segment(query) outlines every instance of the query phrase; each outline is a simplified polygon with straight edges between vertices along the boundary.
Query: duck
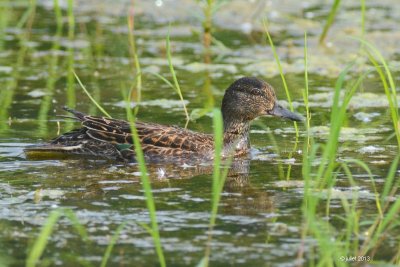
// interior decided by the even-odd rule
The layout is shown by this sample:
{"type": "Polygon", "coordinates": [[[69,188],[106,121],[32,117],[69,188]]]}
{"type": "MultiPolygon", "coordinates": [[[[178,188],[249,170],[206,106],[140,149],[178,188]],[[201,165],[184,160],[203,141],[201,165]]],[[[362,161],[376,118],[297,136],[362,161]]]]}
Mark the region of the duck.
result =
{"type": "MultiPolygon", "coordinates": [[[[44,157],[56,154],[65,156],[92,157],[129,162],[136,162],[130,122],[123,120],[89,115],[64,106],[64,110],[72,114],[74,119],[80,121],[81,127],[60,135],[44,145],[36,145],[25,149],[26,157],[44,157]]],[[[233,82],[226,90],[222,101],[221,110],[223,121],[223,146],[222,157],[232,156],[236,158],[248,155],[250,150],[250,122],[259,116],[274,116],[295,121],[304,121],[302,116],[287,109],[279,104],[273,87],[265,81],[255,77],[242,77],[233,82]]],[[[214,155],[214,140],[212,134],[202,133],[175,126],[170,126],[149,122],[135,121],[135,125],[146,162],[154,162],[197,161],[212,160],[214,155]]]]}

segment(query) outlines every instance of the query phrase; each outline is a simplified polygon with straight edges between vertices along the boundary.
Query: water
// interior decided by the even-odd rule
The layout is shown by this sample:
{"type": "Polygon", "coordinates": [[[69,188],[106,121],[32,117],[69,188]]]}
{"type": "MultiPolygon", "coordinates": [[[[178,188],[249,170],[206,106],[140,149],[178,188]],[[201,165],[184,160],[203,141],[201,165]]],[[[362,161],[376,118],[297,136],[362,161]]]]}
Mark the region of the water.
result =
{"type": "MultiPolygon", "coordinates": [[[[30,36],[24,36],[27,28],[17,29],[17,22],[27,8],[25,1],[12,6],[10,1],[0,47],[0,196],[1,208],[0,260],[4,265],[19,266],[24,264],[28,250],[51,211],[63,207],[73,210],[89,233],[89,242],[84,242],[65,217],[60,220],[43,255],[44,264],[68,266],[90,264],[98,266],[115,229],[122,223],[127,222],[112,253],[109,265],[136,266],[155,266],[157,262],[150,235],[138,223],[150,222],[136,165],[127,165],[99,160],[26,160],[22,149],[28,145],[42,143],[78,125],[56,115],[63,115],[62,105],[76,105],[77,109],[95,115],[101,115],[77,84],[68,90],[67,65],[72,56],[75,71],[92,94],[114,118],[125,118],[122,90],[128,90],[133,82],[134,71],[129,54],[126,18],[128,1],[119,3],[77,1],[75,9],[76,29],[74,40],[68,40],[66,19],[61,37],[57,39],[52,1],[39,1],[30,36]],[[29,41],[18,41],[21,36],[29,41]],[[54,85],[48,84],[54,78],[54,85]]],[[[212,242],[211,262],[213,266],[295,266],[301,241],[301,204],[303,197],[303,185],[301,171],[304,126],[299,124],[300,138],[296,148],[293,123],[274,118],[261,118],[251,127],[252,159],[236,162],[225,186],[212,242]],[[271,135],[279,145],[279,154],[274,148],[271,135]],[[292,171],[288,182],[285,176],[290,165],[292,171]],[[268,129],[258,126],[260,122],[268,125],[268,129]]],[[[202,12],[194,1],[137,1],[135,28],[140,61],[145,71],[158,73],[170,79],[164,45],[168,21],[172,21],[171,34],[174,64],[189,111],[202,109],[210,101],[209,94],[214,95],[215,105],[219,106],[225,88],[238,77],[250,74],[264,78],[275,87],[279,99],[286,98],[272,54],[263,37],[259,11],[253,14],[257,1],[245,6],[238,1],[222,7],[215,20],[217,28],[214,36],[226,46],[213,46],[213,65],[203,65],[202,45],[194,31],[199,31],[200,21],[195,17],[202,12]]],[[[328,7],[290,1],[284,6],[273,2],[260,7],[270,18],[270,29],[283,65],[296,111],[305,114],[302,102],[303,72],[303,30],[309,31],[310,98],[313,136],[322,143],[329,130],[330,100],[337,75],[360,48],[356,42],[344,37],[343,26],[350,32],[359,30],[353,22],[357,9],[349,4],[345,5],[329,35],[329,46],[324,49],[317,46],[317,39],[328,7]]],[[[204,254],[208,228],[211,190],[212,166],[149,165],[149,169],[156,205],[163,246],[169,266],[196,265],[204,254]]],[[[356,158],[366,162],[374,175],[378,188],[382,187],[390,163],[398,152],[394,138],[388,139],[393,131],[383,89],[376,74],[371,74],[364,83],[362,92],[356,94],[341,136],[339,159],[356,158]]],[[[152,75],[144,74],[139,120],[184,126],[185,118],[178,96],[170,87],[152,75]]],[[[393,0],[368,4],[368,37],[378,45],[393,67],[398,66],[398,34],[394,25],[398,25],[400,9],[393,0]]],[[[338,172],[338,181],[331,202],[331,222],[340,230],[341,198],[351,198],[353,190],[359,191],[359,208],[374,214],[374,193],[370,179],[362,168],[351,167],[358,187],[351,187],[344,173],[338,172]]],[[[207,115],[189,123],[189,128],[197,131],[212,132],[211,118],[207,115]]],[[[376,255],[376,260],[389,260],[399,240],[394,234],[385,244],[386,249],[376,255]]],[[[304,245],[306,251],[316,243],[307,238],[304,245]]],[[[357,77],[360,73],[356,69],[350,76],[357,77]]],[[[319,192],[323,199],[327,192],[319,192]]]]}

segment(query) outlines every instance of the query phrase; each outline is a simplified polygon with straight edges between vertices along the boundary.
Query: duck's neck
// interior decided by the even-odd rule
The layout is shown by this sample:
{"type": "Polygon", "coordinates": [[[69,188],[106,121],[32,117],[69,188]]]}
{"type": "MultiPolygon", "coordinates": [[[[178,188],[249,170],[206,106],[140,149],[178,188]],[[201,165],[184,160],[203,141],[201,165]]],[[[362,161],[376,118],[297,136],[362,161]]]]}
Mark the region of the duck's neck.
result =
{"type": "Polygon", "coordinates": [[[245,122],[237,120],[224,120],[224,148],[223,152],[225,156],[227,156],[232,153],[235,155],[241,154],[245,154],[249,151],[250,147],[249,132],[250,126],[248,121],[245,122]]]}

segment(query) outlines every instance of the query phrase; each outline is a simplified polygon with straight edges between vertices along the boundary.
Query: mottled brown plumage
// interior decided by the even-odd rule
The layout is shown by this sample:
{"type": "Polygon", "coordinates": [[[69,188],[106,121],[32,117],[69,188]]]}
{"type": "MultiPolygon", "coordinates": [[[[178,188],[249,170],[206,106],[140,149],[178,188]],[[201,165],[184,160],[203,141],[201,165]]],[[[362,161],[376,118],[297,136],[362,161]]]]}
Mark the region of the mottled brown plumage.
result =
{"type": "MultiPolygon", "coordinates": [[[[277,102],[274,90],[268,83],[253,77],[244,77],[236,81],[226,90],[221,107],[224,123],[224,141],[223,156],[232,154],[236,157],[247,154],[250,148],[249,133],[249,122],[259,116],[266,115],[272,115],[300,121],[301,117],[281,107],[277,102]]],[[[92,156],[129,161],[135,161],[135,155],[130,125],[127,121],[87,115],[83,113],[67,108],[63,108],[67,111],[72,113],[77,120],[81,121],[82,128],[61,135],[46,145],[32,147],[25,150],[28,155],[34,153],[58,152],[68,154],[92,156]]],[[[212,135],[192,131],[178,127],[136,121],[135,126],[137,130],[145,157],[147,161],[180,161],[209,160],[213,158],[214,143],[212,135]]]]}

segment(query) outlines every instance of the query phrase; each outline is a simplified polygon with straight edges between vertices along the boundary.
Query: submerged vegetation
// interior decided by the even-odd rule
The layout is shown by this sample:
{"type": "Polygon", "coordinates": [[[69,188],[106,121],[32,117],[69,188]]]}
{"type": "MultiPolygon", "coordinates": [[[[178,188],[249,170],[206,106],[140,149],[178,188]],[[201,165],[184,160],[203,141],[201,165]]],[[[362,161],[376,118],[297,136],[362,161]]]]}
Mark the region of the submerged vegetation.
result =
{"type": "MultiPolygon", "coordinates": [[[[299,109],[306,117],[305,124],[293,124],[294,131],[278,129],[290,140],[283,142],[281,137],[261,122],[256,122],[257,129],[270,138],[263,140],[273,145],[267,148],[279,155],[268,157],[267,153],[258,151],[252,156],[261,162],[255,169],[263,175],[256,177],[256,185],[248,185],[249,175],[256,175],[244,168],[231,174],[236,159],[222,159],[223,127],[221,111],[215,108],[214,98],[219,98],[221,84],[229,84],[238,73],[230,66],[243,61],[242,71],[260,69],[260,59],[250,63],[245,57],[237,56],[241,51],[226,55],[224,31],[213,24],[214,17],[228,5],[227,1],[197,1],[202,13],[202,37],[197,40],[203,53],[197,58],[186,51],[191,60],[201,61],[200,65],[179,64],[187,46],[177,47],[173,44],[185,43],[187,36],[175,38],[180,25],[172,23],[162,29],[158,43],[146,34],[146,17],[137,15],[136,7],[132,2],[123,22],[113,29],[115,41],[106,41],[100,20],[87,22],[73,12],[79,3],[69,0],[65,3],[54,0],[51,12],[32,0],[27,5],[15,8],[9,0],[0,6],[0,54],[7,58],[8,35],[16,36],[18,44],[9,48],[16,57],[10,69],[0,65],[3,88],[0,92],[0,138],[9,135],[11,126],[20,122],[12,116],[12,109],[24,109],[26,104],[38,114],[36,118],[39,130],[30,137],[47,139],[50,135],[48,125],[53,119],[52,106],[63,104],[73,107],[91,101],[85,107],[100,111],[108,118],[117,113],[115,107],[122,107],[131,127],[137,163],[132,166],[108,166],[95,175],[96,163],[89,163],[93,168],[80,167],[82,172],[69,174],[64,178],[75,181],[83,179],[89,183],[91,179],[103,181],[107,172],[112,176],[125,177],[130,185],[133,176],[140,176],[139,196],[132,193],[132,186],[118,187],[128,202],[119,203],[114,195],[107,201],[97,197],[94,202],[103,207],[129,206],[121,211],[109,213],[119,218],[103,224],[107,238],[98,242],[104,246],[94,252],[76,249],[72,252],[79,255],[78,263],[87,266],[107,266],[123,260],[127,253],[130,261],[140,258],[142,262],[156,262],[161,266],[176,265],[178,261],[170,256],[176,244],[179,254],[192,253],[184,263],[202,266],[224,265],[213,248],[220,246],[235,253],[234,246],[243,241],[244,245],[232,264],[244,264],[240,257],[245,255],[249,236],[261,236],[262,243],[249,244],[257,253],[283,243],[277,250],[290,245],[291,251],[289,264],[293,266],[340,266],[389,263],[400,265],[399,214],[400,208],[398,166],[399,160],[400,136],[396,79],[388,59],[368,38],[365,19],[368,6],[363,0],[359,9],[361,30],[358,38],[347,38],[362,48],[345,62],[345,66],[335,79],[324,78],[336,85],[323,84],[320,91],[312,91],[322,74],[315,74],[309,40],[310,33],[305,33],[301,48],[302,73],[295,78],[296,87],[288,77],[294,74],[285,69],[282,52],[282,41],[271,33],[274,24],[264,18],[259,18],[260,29],[246,35],[253,42],[265,42],[263,48],[275,61],[276,77],[271,77],[274,84],[282,83],[290,110],[299,109]],[[194,120],[205,121],[204,115],[211,115],[213,129],[215,153],[213,162],[204,166],[174,166],[175,180],[165,175],[167,167],[146,165],[135,126],[136,117],[146,112],[146,97],[164,98],[177,93],[179,115],[173,119],[181,123],[186,118],[185,127],[194,120]],[[355,95],[364,93],[372,79],[375,93],[385,94],[387,105],[379,112],[390,115],[390,120],[374,126],[389,129],[390,134],[385,141],[388,145],[383,164],[371,164],[372,160],[348,148],[349,144],[341,139],[343,129],[351,127],[351,102],[355,95]],[[29,97],[33,91],[20,81],[24,75],[31,75],[22,67],[37,68],[38,62],[46,62],[45,79],[44,90],[39,90],[40,104],[28,101],[15,105],[17,91],[20,86],[29,97]],[[281,190],[273,185],[277,178],[286,183],[281,193],[297,194],[293,204],[298,213],[275,215],[281,211],[267,208],[266,191],[281,190]],[[48,53],[41,57],[37,36],[31,38],[35,23],[40,23],[37,12],[52,14],[51,20],[55,27],[48,34],[48,53]],[[174,194],[175,187],[184,186],[185,176],[180,172],[189,169],[189,177],[200,175],[202,183],[192,177],[188,182],[197,183],[190,192],[205,189],[199,197],[188,198],[188,193],[174,194]],[[140,244],[137,251],[148,250],[139,255],[130,255],[131,244],[126,241],[131,229],[137,229],[133,238],[146,240],[149,235],[153,244],[140,244]],[[312,104],[311,94],[331,92],[332,101],[328,112],[312,104]],[[261,221],[272,229],[250,229],[251,235],[234,230],[253,221],[261,221]],[[176,219],[171,211],[180,210],[196,223],[193,228],[176,219]],[[108,79],[115,79],[120,88],[108,93],[100,91],[99,78],[109,88],[108,79]],[[238,206],[226,212],[229,198],[238,202],[253,201],[250,206],[238,206]],[[256,205],[265,205],[247,222],[239,222],[256,205]],[[330,126],[325,139],[314,135],[318,125],[330,126]],[[279,239],[280,231],[296,241],[296,246],[279,239]],[[105,43],[116,41],[116,51],[104,51],[105,43]],[[236,218],[229,217],[224,221],[233,224],[224,228],[223,213],[241,215],[236,218]],[[203,97],[195,103],[199,108],[188,108],[188,103],[202,93],[203,97]],[[164,202],[157,192],[167,192],[172,201],[164,202]],[[203,87],[203,92],[189,91],[187,82],[192,86],[203,87]],[[155,42],[154,47],[146,50],[145,43],[155,42]],[[154,91],[146,91],[144,83],[154,87],[154,91]],[[162,58],[151,58],[150,53],[160,54],[162,58]],[[121,54],[129,54],[128,64],[121,54]],[[200,231],[195,239],[190,231],[200,231]],[[116,68],[111,65],[116,62],[124,62],[116,68]],[[159,60],[160,64],[142,64],[159,60]],[[228,235],[222,242],[218,235],[228,235]],[[16,22],[15,15],[23,10],[16,22]],[[294,89],[304,83],[304,88],[294,89]],[[114,104],[122,99],[122,105],[114,104]],[[142,204],[133,204],[134,199],[142,204]],[[202,71],[193,72],[194,67],[202,71]]],[[[100,230],[81,214],[88,210],[85,206],[76,209],[67,204],[44,209],[48,217],[39,224],[41,230],[24,238],[31,241],[26,253],[25,266],[53,264],[58,261],[71,261],[53,253],[58,245],[49,246],[59,227],[74,228],[79,237],[66,246],[79,246],[93,248],[91,242],[97,242],[90,234],[100,230]]],[[[314,33],[313,40],[322,43],[329,37],[328,30],[334,26],[334,18],[343,11],[339,1],[334,1],[330,11],[322,19],[319,39],[314,33]]],[[[158,120],[153,113],[164,116],[162,109],[146,114],[148,119],[158,120]]],[[[283,259],[281,250],[271,262],[276,265],[283,259]]],[[[72,122],[67,122],[62,131],[73,128],[72,122]]],[[[32,172],[36,175],[37,170],[28,169],[20,179],[32,172]]],[[[251,263],[258,264],[267,260],[262,258],[251,263]]],[[[9,183],[7,177],[0,180],[4,185],[9,183]]],[[[200,51],[196,43],[192,45],[194,51],[200,51]]],[[[0,161],[8,162],[9,158],[1,156],[0,161]]],[[[51,176],[60,173],[51,169],[51,176]]],[[[79,199],[73,191],[70,197],[79,199]]],[[[18,157],[11,161],[25,161],[18,157]]],[[[10,184],[18,186],[19,180],[10,184]]],[[[167,4],[157,0],[155,4],[167,4]]],[[[34,194],[42,194],[39,188],[34,194]]]]}

